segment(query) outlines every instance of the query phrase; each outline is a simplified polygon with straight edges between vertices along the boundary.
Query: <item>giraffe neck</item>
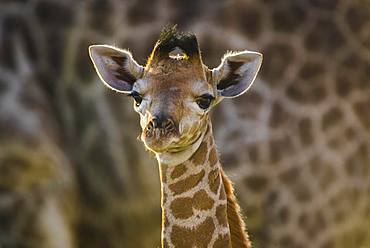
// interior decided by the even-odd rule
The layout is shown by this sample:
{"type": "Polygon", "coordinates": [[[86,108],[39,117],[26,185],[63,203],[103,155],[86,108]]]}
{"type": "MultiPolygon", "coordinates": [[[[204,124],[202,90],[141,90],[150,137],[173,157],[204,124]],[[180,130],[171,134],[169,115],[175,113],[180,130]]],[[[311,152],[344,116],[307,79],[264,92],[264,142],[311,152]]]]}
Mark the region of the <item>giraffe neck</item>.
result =
{"type": "Polygon", "coordinates": [[[228,202],[225,191],[221,175],[222,171],[218,158],[212,133],[211,125],[209,125],[198,146],[195,152],[185,161],[176,165],[168,165],[159,160],[161,177],[162,191],[162,247],[231,247],[230,232],[227,216],[227,206],[228,202]]]}

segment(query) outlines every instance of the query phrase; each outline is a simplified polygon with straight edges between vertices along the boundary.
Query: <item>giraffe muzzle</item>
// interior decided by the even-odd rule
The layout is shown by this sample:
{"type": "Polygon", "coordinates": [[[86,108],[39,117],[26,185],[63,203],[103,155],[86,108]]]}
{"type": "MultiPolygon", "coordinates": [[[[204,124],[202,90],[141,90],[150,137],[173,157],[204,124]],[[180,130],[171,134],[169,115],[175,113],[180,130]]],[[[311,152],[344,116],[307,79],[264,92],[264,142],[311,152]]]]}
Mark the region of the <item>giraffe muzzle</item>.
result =
{"type": "Polygon", "coordinates": [[[147,148],[156,152],[160,152],[164,151],[170,147],[173,143],[174,139],[177,140],[179,135],[175,123],[172,119],[167,118],[163,118],[153,117],[149,122],[143,132],[141,138],[145,144],[147,148]]]}
{"type": "Polygon", "coordinates": [[[172,119],[165,116],[154,116],[149,122],[147,126],[146,131],[149,135],[150,134],[157,136],[164,135],[175,132],[176,129],[174,121],[172,119]]]}

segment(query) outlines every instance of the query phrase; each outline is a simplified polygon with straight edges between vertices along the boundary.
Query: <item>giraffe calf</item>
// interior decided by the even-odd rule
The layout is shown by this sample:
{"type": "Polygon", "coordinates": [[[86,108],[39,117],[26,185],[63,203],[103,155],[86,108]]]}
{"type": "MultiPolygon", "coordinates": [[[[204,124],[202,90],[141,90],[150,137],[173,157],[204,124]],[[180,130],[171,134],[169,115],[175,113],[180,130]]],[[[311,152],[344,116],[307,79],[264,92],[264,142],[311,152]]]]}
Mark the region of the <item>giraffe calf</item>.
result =
{"type": "Polygon", "coordinates": [[[134,99],[134,110],[139,113],[142,130],[141,139],[147,148],[155,154],[159,164],[162,190],[162,247],[252,247],[232,189],[232,184],[222,170],[216,149],[209,115],[209,111],[223,99],[236,97],[246,92],[252,84],[262,63],[262,55],[256,52],[246,51],[226,54],[218,67],[210,70],[202,61],[197,40],[194,34],[178,32],[174,26],[163,30],[145,66],[139,65],[128,51],[105,45],[94,45],[89,48],[90,57],[101,80],[109,88],[130,96],[134,99]]]}

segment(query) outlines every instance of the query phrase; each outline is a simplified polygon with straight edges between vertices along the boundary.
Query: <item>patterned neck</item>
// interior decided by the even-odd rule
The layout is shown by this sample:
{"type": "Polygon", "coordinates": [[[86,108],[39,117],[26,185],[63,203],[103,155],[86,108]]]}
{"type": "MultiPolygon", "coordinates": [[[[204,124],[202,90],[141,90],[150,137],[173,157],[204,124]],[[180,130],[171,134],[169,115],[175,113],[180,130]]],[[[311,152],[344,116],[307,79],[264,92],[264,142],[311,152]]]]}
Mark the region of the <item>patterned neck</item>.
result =
{"type": "Polygon", "coordinates": [[[231,247],[230,234],[227,217],[227,200],[224,187],[221,176],[221,169],[217,154],[213,137],[211,124],[210,123],[199,147],[187,161],[174,166],[170,166],[159,161],[162,187],[162,247],[231,247]]]}

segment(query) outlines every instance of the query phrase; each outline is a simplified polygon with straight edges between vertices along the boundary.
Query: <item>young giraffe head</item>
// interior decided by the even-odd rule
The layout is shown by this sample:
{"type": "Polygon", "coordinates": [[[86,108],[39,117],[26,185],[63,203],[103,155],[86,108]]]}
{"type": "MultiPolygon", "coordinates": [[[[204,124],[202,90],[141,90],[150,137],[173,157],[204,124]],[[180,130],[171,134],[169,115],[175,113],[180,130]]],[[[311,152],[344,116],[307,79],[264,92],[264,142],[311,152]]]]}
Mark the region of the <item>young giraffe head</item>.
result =
{"type": "Polygon", "coordinates": [[[89,47],[90,57],[100,78],[106,86],[116,91],[132,96],[135,100],[134,109],[140,114],[142,131],[141,138],[147,148],[157,154],[176,153],[184,151],[198,140],[206,132],[209,110],[224,98],[230,98],[238,96],[246,92],[253,82],[262,62],[262,55],[256,52],[246,51],[225,54],[219,66],[211,70],[203,64],[197,40],[194,34],[178,32],[174,26],[163,30],[145,66],[139,65],[128,51],[105,45],[94,45],[89,47]]]}

